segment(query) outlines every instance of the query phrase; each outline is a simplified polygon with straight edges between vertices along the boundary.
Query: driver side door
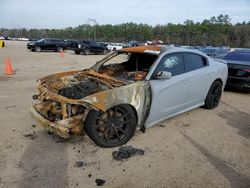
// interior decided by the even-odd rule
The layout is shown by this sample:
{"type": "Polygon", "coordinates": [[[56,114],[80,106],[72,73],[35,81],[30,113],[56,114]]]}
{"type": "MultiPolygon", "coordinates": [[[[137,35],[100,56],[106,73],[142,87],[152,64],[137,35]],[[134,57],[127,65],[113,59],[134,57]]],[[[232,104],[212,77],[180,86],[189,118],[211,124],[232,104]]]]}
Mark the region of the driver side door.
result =
{"type": "Polygon", "coordinates": [[[186,108],[188,104],[187,101],[188,97],[187,90],[187,81],[185,78],[185,70],[183,54],[181,53],[172,53],[164,56],[162,58],[158,64],[149,82],[150,82],[152,94],[152,98],[150,112],[145,124],[146,127],[150,127],[159,122],[165,119],[178,113],[182,110],[186,108]],[[158,79],[153,76],[162,71],[167,71],[172,73],[172,77],[169,79],[158,79]]]}

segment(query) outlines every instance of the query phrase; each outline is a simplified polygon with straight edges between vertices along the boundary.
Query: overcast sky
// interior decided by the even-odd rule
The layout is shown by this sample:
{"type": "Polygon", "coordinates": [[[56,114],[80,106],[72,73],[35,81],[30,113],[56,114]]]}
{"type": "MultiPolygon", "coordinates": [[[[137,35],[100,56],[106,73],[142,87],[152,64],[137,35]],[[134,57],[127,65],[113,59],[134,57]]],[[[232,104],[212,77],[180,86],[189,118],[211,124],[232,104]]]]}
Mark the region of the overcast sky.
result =
{"type": "Polygon", "coordinates": [[[191,19],[195,21],[201,21],[220,14],[228,14],[232,19],[233,23],[245,21],[250,21],[250,0],[0,0],[0,28],[20,28],[24,27],[29,28],[57,28],[74,27],[85,23],[89,18],[94,19],[100,24],[116,24],[129,22],[142,23],[146,23],[150,25],[172,23],[183,23],[186,19],[191,19]]]}

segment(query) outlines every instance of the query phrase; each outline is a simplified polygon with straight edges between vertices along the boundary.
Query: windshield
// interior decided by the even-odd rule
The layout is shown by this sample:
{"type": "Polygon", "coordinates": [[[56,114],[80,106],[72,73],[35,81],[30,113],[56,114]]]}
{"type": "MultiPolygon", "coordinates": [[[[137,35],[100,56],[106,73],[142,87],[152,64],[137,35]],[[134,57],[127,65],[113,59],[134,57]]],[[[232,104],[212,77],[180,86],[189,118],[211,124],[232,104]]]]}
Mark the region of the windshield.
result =
{"type": "Polygon", "coordinates": [[[119,79],[123,79],[135,81],[144,80],[149,71],[149,70],[155,61],[157,59],[158,55],[145,53],[119,53],[121,52],[117,53],[112,56],[106,61],[97,68],[97,72],[101,73],[102,74],[106,74],[110,76],[115,77],[119,79]]]}
{"type": "Polygon", "coordinates": [[[250,62],[250,50],[248,51],[235,51],[228,54],[224,57],[225,60],[240,61],[245,61],[250,62]]]}
{"type": "Polygon", "coordinates": [[[37,41],[35,42],[42,42],[46,39],[41,39],[37,41]]]}

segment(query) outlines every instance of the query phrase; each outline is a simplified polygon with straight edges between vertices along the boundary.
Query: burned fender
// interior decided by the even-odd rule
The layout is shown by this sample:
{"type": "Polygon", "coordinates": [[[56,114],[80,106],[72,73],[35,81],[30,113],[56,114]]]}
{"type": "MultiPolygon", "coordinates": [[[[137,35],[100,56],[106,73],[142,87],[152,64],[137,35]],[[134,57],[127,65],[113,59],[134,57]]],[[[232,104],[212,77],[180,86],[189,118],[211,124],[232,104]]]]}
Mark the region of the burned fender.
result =
{"type": "Polygon", "coordinates": [[[90,104],[97,108],[103,111],[107,111],[110,108],[120,104],[128,104],[132,106],[136,110],[137,120],[137,126],[139,127],[143,126],[144,123],[147,117],[149,109],[150,109],[151,97],[151,92],[150,85],[148,81],[139,81],[132,84],[127,85],[115,88],[109,90],[96,93],[88,96],[82,99],[82,101],[90,104]]]}

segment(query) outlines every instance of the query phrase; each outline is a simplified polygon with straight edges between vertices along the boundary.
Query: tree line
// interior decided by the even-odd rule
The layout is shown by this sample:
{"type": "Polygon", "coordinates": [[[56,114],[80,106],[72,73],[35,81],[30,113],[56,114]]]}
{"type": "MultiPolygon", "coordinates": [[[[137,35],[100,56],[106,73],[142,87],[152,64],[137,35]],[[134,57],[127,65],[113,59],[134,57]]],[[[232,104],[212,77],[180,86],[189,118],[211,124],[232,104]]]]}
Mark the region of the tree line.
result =
{"type": "Polygon", "coordinates": [[[46,38],[44,37],[52,38],[75,39],[91,39],[108,42],[127,42],[131,40],[136,40],[142,42],[150,40],[161,40],[167,44],[193,45],[212,46],[224,46],[248,48],[250,47],[250,21],[234,24],[231,23],[231,18],[227,15],[219,15],[219,16],[206,19],[201,22],[195,22],[192,20],[187,20],[182,24],[176,24],[170,23],[163,25],[160,24],[153,26],[146,24],[126,23],[114,25],[109,24],[101,25],[88,25],[86,24],[75,27],[70,27],[63,29],[27,29],[23,28],[19,29],[0,29],[0,35],[12,37],[23,37],[31,39],[46,38]]]}

